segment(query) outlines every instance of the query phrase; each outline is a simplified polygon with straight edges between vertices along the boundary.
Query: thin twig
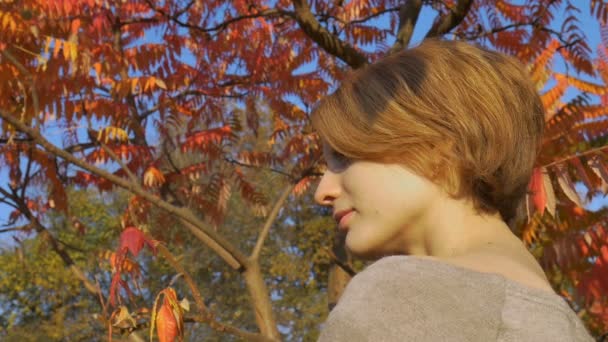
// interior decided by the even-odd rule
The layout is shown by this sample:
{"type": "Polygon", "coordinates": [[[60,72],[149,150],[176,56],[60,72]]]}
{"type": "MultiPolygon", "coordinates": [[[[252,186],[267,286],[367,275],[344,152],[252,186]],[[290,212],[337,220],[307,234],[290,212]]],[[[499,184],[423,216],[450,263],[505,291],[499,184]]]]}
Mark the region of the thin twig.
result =
{"type": "Polygon", "coordinates": [[[395,42],[389,51],[389,53],[394,53],[404,49],[408,46],[422,8],[422,0],[411,0],[402,5],[399,11],[399,26],[395,42]]]}
{"type": "Polygon", "coordinates": [[[276,219],[279,211],[288,197],[295,187],[296,183],[289,183],[285,188],[277,200],[275,204],[267,218],[258,238],[256,244],[250,257],[250,259],[255,260],[259,259],[260,253],[266,238],[272,225],[276,219]]]}
{"type": "Polygon", "coordinates": [[[608,149],[608,145],[604,145],[606,146],[602,146],[587,150],[583,152],[573,155],[568,156],[552,162],[548,164],[542,165],[542,167],[549,168],[547,167],[553,166],[557,164],[563,163],[571,159],[578,158],[587,155],[602,151],[604,149],[608,149]]]}
{"type": "Polygon", "coordinates": [[[29,224],[27,224],[17,227],[8,228],[4,229],[0,229],[0,233],[3,233],[13,231],[23,231],[31,229],[31,225],[29,224]]]}
{"type": "Polygon", "coordinates": [[[202,296],[196,285],[193,280],[189,274],[177,261],[172,254],[161,242],[155,245],[159,252],[167,261],[177,271],[183,275],[184,279],[190,288],[191,292],[198,307],[201,313],[206,316],[210,315],[206,306],[203,301],[202,296]]]}
{"type": "Polygon", "coordinates": [[[340,260],[330,249],[325,248],[325,250],[328,254],[332,260],[334,262],[352,277],[354,277],[357,273],[356,271],[352,269],[349,265],[340,260]]]}

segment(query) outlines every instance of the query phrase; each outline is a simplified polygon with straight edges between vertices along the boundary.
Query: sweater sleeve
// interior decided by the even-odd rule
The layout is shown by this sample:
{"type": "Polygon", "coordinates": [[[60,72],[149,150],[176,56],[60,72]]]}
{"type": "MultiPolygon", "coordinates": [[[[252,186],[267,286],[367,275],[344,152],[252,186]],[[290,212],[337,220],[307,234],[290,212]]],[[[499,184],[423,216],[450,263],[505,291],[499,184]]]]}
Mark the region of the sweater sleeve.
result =
{"type": "Polygon", "coordinates": [[[500,286],[470,286],[477,281],[473,278],[451,277],[443,272],[434,272],[427,267],[417,267],[416,263],[403,262],[403,258],[387,257],[374,263],[358,274],[350,281],[337,305],[330,313],[323,327],[318,341],[323,342],[396,341],[495,341],[500,327],[500,310],[504,301],[504,287],[501,292],[500,286]]]}

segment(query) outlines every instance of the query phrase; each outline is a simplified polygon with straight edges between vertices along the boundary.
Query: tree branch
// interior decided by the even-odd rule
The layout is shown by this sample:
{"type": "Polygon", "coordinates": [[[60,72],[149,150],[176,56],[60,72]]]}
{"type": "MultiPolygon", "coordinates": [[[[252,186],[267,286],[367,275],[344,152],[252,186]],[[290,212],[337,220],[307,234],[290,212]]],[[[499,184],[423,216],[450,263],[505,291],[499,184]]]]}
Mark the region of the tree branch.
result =
{"type": "MultiPolygon", "coordinates": [[[[253,333],[246,331],[240,329],[230,325],[224,324],[217,322],[212,322],[222,329],[220,331],[229,333],[236,336],[242,337],[245,341],[262,342],[277,342],[258,333],[253,333]]],[[[184,316],[184,322],[190,322],[209,323],[202,318],[194,316],[184,316]]]]}
{"type": "Polygon", "coordinates": [[[161,9],[157,8],[151,0],[145,0],[149,7],[154,11],[174,22],[179,26],[195,30],[204,33],[208,33],[225,29],[231,24],[242,20],[251,19],[262,17],[281,17],[279,16],[294,18],[294,14],[293,12],[277,9],[267,9],[254,14],[243,15],[229,19],[215,26],[208,28],[204,28],[181,21],[177,18],[185,12],[182,10],[173,15],[167,13],[161,9]]]}
{"type": "Polygon", "coordinates": [[[425,39],[440,36],[450,32],[454,28],[460,24],[466,16],[474,0],[458,0],[458,1],[455,7],[450,9],[448,14],[445,15],[435,22],[431,28],[426,34],[425,39]]]}
{"type": "Polygon", "coordinates": [[[352,277],[354,277],[357,273],[356,271],[352,269],[349,265],[345,263],[336,256],[334,252],[329,249],[325,248],[325,250],[328,254],[329,255],[331,260],[334,262],[348,274],[352,277]]]}
{"type": "Polygon", "coordinates": [[[94,294],[100,294],[101,292],[100,288],[91,283],[84,273],[76,264],[64,248],[60,246],[56,238],[50,233],[46,227],[44,227],[32,213],[23,199],[18,197],[16,193],[11,194],[0,187],[0,192],[5,196],[10,198],[18,205],[19,209],[28,219],[33,227],[40,236],[49,243],[52,250],[61,258],[63,262],[84,285],[88,291],[94,294]]]}
{"type": "MultiPolygon", "coordinates": [[[[229,163],[245,167],[252,168],[263,168],[259,166],[244,163],[227,157],[225,157],[224,160],[229,163]]],[[[270,171],[286,177],[291,180],[294,180],[294,176],[293,176],[287,172],[277,169],[270,167],[267,167],[262,169],[266,169],[270,171]]]]}
{"type": "Polygon", "coordinates": [[[390,12],[399,11],[400,7],[393,7],[391,8],[387,8],[383,10],[362,18],[353,20],[348,22],[346,22],[335,16],[327,14],[317,14],[314,16],[318,17],[320,22],[327,23],[328,19],[332,19],[340,23],[345,26],[364,23],[370,20],[390,12]]]}
{"type": "Polygon", "coordinates": [[[19,130],[30,135],[36,142],[42,146],[49,152],[81,168],[106,179],[115,184],[145,199],[154,205],[165,210],[171,214],[181,218],[191,224],[186,226],[193,235],[203,242],[214,241],[216,245],[207,245],[213,250],[219,254],[232,268],[248,267],[247,257],[232,244],[209,227],[186,208],[179,208],[172,205],[152,194],[146,191],[138,184],[134,183],[91,165],[61,149],[53,145],[38,132],[7,113],[0,112],[0,117],[12,124],[19,130]]]}
{"type": "Polygon", "coordinates": [[[312,13],[310,8],[306,0],[292,0],[295,10],[295,18],[301,29],[314,41],[327,52],[339,58],[354,69],[360,68],[368,63],[367,59],[363,54],[347,43],[341,40],[336,36],[332,34],[322,26],[312,13]]]}
{"type": "Polygon", "coordinates": [[[0,144],[6,144],[10,142],[10,141],[15,142],[26,143],[30,143],[34,141],[30,138],[3,138],[1,139],[0,140],[0,144]]]}
{"type": "Polygon", "coordinates": [[[88,132],[90,139],[95,140],[110,157],[113,160],[123,169],[131,181],[136,184],[139,184],[139,180],[135,174],[129,169],[127,165],[125,165],[121,158],[120,158],[104,143],[95,137],[92,130],[89,129],[88,132]]]}
{"type": "Polygon", "coordinates": [[[30,224],[26,224],[18,227],[13,227],[4,229],[0,229],[0,233],[2,233],[14,231],[26,231],[32,228],[30,224]]]}
{"type": "Polygon", "coordinates": [[[14,64],[16,68],[26,76],[26,80],[30,83],[33,106],[33,114],[34,116],[38,115],[39,111],[39,103],[38,96],[36,91],[34,79],[32,75],[12,54],[7,47],[6,49],[1,50],[0,53],[5,57],[12,63],[14,64]]]}
{"type": "Polygon", "coordinates": [[[201,294],[193,280],[189,274],[177,261],[169,250],[161,243],[157,243],[156,247],[159,252],[175,270],[182,274],[187,284],[190,288],[195,301],[201,313],[202,314],[210,318],[210,314],[202,298],[201,294]]]}
{"type": "Polygon", "coordinates": [[[420,11],[422,7],[422,0],[410,0],[400,7],[399,16],[400,21],[396,41],[389,51],[390,54],[403,50],[408,46],[415,28],[420,11]]]}
{"type": "Polygon", "coordinates": [[[88,142],[90,143],[82,143],[66,147],[64,150],[72,154],[76,152],[81,152],[85,150],[91,148],[93,148],[97,145],[93,142],[88,142]]]}
{"type": "Polygon", "coordinates": [[[277,200],[275,204],[267,218],[259,236],[250,258],[251,259],[255,260],[259,259],[260,252],[271,227],[275,220],[278,214],[280,209],[294,188],[297,183],[294,182],[287,185],[277,200]]]}
{"type": "Polygon", "coordinates": [[[23,183],[21,187],[21,192],[20,196],[22,199],[25,195],[25,192],[28,184],[31,178],[30,175],[31,168],[32,162],[32,151],[34,147],[34,146],[30,145],[28,151],[28,157],[25,175],[24,175],[23,179],[24,179],[23,183]]]}
{"type": "Polygon", "coordinates": [[[542,167],[547,168],[558,164],[563,163],[569,160],[577,158],[599,152],[606,152],[608,151],[608,145],[604,145],[606,146],[602,146],[590,149],[583,152],[578,153],[564,157],[544,165],[541,165],[542,167]]]}

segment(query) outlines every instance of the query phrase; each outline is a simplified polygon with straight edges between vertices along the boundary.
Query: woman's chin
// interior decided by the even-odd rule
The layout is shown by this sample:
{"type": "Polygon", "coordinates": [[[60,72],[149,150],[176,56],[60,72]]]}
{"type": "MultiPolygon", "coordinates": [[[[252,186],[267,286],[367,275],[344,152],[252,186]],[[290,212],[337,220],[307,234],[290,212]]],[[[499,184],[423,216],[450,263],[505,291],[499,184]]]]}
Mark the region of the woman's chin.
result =
{"type": "Polygon", "coordinates": [[[360,237],[356,237],[349,232],[346,238],[345,245],[352,255],[357,258],[367,260],[377,259],[382,253],[373,247],[373,245],[369,239],[361,239],[360,237]]]}

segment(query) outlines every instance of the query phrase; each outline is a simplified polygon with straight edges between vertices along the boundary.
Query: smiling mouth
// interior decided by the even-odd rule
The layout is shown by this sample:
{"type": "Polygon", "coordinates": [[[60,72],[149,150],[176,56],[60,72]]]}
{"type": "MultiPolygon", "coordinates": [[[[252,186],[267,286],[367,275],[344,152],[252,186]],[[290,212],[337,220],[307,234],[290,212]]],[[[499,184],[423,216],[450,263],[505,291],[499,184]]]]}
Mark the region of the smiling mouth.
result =
{"type": "Polygon", "coordinates": [[[348,224],[351,218],[355,213],[356,212],[352,210],[345,213],[344,213],[338,217],[338,228],[342,230],[343,230],[348,228],[348,224]]]}

